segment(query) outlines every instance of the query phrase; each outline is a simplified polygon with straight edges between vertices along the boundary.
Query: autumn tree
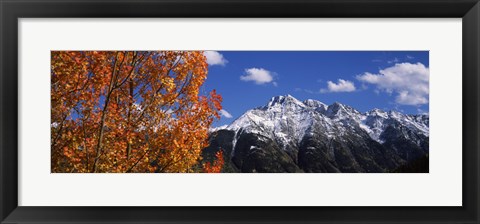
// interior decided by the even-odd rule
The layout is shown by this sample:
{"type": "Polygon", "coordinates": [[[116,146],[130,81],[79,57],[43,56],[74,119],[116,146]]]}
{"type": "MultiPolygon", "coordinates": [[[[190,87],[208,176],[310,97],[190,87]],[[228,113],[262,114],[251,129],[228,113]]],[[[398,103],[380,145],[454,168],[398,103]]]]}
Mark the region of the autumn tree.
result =
{"type": "Polygon", "coordinates": [[[215,153],[215,160],[212,162],[206,162],[203,164],[203,171],[206,173],[219,173],[221,172],[224,165],[224,159],[223,152],[224,151],[220,150],[215,153]]]}
{"type": "Polygon", "coordinates": [[[200,89],[206,78],[208,70],[205,55],[200,51],[51,51],[51,172],[192,172],[201,158],[201,152],[208,144],[208,129],[215,118],[219,118],[218,112],[221,108],[221,97],[214,90],[205,96],[200,94],[200,89]]]}

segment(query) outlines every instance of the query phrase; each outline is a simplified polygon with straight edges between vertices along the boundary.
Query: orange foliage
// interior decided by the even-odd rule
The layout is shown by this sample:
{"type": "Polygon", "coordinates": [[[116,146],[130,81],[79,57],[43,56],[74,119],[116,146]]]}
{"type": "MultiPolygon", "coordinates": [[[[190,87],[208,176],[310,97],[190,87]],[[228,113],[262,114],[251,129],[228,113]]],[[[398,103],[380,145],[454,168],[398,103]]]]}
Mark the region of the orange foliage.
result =
{"type": "Polygon", "coordinates": [[[219,118],[222,98],[214,90],[206,96],[200,96],[199,91],[207,76],[208,67],[202,51],[51,51],[51,172],[193,172],[200,159],[201,150],[207,146],[208,129],[215,118],[219,118]]]}
{"type": "Polygon", "coordinates": [[[206,173],[220,173],[222,170],[224,163],[223,152],[224,151],[220,150],[215,154],[216,159],[213,163],[207,162],[203,164],[203,171],[206,173]]]}

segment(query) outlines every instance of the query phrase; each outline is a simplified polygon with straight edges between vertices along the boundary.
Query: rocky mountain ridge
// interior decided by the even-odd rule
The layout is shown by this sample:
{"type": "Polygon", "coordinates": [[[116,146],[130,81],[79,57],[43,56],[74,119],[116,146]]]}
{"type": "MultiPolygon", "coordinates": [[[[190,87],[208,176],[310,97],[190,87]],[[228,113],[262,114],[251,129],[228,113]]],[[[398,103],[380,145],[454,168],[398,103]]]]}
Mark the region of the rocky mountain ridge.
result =
{"type": "MultiPolygon", "coordinates": [[[[227,162],[224,172],[373,172],[394,172],[397,168],[407,166],[411,163],[428,156],[429,146],[429,115],[406,115],[396,111],[384,111],[376,109],[363,113],[349,106],[336,102],[331,105],[327,105],[319,101],[310,99],[302,102],[290,95],[273,97],[266,105],[249,110],[229,125],[213,129],[210,138],[210,146],[204,150],[204,157],[208,160],[215,151],[223,150],[227,162]]],[[[429,169],[421,171],[427,173],[429,169]]]]}

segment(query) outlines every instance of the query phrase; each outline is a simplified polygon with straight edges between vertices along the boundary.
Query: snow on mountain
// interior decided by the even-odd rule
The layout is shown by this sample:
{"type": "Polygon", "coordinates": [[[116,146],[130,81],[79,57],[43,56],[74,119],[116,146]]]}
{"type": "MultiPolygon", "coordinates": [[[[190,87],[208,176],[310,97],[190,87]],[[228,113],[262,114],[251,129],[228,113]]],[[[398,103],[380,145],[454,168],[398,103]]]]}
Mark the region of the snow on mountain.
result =
{"type": "Polygon", "coordinates": [[[386,112],[379,109],[374,109],[365,113],[362,113],[351,107],[337,102],[328,106],[320,101],[309,99],[302,102],[290,95],[272,97],[271,99],[265,106],[252,109],[246,112],[228,126],[218,127],[214,131],[223,129],[235,131],[235,136],[239,136],[238,132],[254,133],[276,140],[285,149],[292,144],[297,144],[307,135],[311,135],[315,132],[319,132],[328,138],[335,138],[352,131],[356,133],[356,128],[363,130],[374,140],[380,143],[383,143],[382,135],[388,126],[402,126],[416,133],[422,134],[428,137],[429,133],[429,119],[428,115],[406,115],[396,111],[390,111],[386,112]]]}
{"type": "Polygon", "coordinates": [[[209,129],[209,132],[214,132],[220,130],[225,129],[229,126],[227,125],[221,125],[223,126],[214,127],[209,129]]]}
{"type": "Polygon", "coordinates": [[[311,99],[302,102],[289,95],[272,97],[266,105],[249,110],[227,126],[211,129],[210,144],[204,151],[204,158],[212,158],[218,150],[223,150],[227,156],[225,172],[348,172],[395,172],[405,169],[413,169],[417,172],[428,172],[429,130],[429,115],[406,115],[396,111],[384,111],[376,109],[363,113],[349,106],[337,102],[330,105],[311,99]]]}

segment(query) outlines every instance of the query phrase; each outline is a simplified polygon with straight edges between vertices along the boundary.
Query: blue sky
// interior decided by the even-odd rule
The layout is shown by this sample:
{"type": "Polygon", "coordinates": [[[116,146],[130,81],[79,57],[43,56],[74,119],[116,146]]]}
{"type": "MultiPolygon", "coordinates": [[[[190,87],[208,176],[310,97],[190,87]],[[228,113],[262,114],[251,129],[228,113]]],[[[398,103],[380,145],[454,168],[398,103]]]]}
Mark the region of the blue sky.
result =
{"type": "Polygon", "coordinates": [[[318,100],[328,105],[337,102],[349,105],[362,112],[377,108],[387,111],[396,110],[409,114],[428,113],[429,85],[429,51],[424,51],[205,51],[209,68],[208,76],[202,88],[203,93],[207,93],[213,89],[223,96],[223,115],[221,119],[215,122],[213,126],[218,126],[231,123],[249,109],[265,105],[273,96],[289,94],[300,100],[311,99],[318,100]]]}

